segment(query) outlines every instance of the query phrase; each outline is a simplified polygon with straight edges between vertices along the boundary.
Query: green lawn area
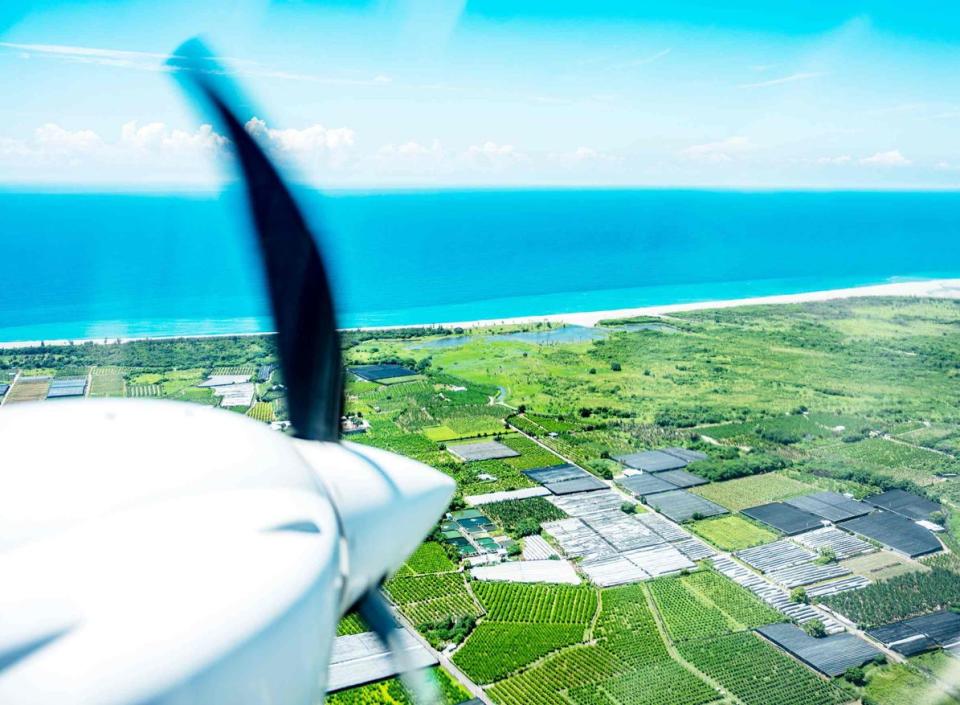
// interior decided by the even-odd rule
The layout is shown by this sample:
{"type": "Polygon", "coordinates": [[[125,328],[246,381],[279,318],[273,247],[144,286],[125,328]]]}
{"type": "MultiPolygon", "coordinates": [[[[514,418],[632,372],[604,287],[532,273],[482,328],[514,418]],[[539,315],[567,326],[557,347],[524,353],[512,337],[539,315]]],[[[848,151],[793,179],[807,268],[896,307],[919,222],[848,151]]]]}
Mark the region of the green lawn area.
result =
{"type": "Polygon", "coordinates": [[[868,681],[863,693],[874,705],[903,705],[907,703],[923,703],[923,705],[957,705],[960,701],[938,691],[935,681],[916,668],[906,664],[891,664],[881,667],[869,667],[867,674],[868,681]]]}
{"type": "Polygon", "coordinates": [[[777,534],[765,528],[759,526],[739,516],[734,515],[702,520],[689,524],[688,528],[723,551],[735,551],[759,545],[773,541],[777,538],[777,534]]]}
{"type": "Polygon", "coordinates": [[[960,473],[960,462],[935,451],[880,438],[869,438],[856,443],[844,443],[829,447],[818,449],[813,455],[827,467],[847,469],[862,469],[875,471],[899,480],[910,480],[922,486],[938,482],[937,473],[949,472],[960,473]]]}
{"type": "Polygon", "coordinates": [[[692,491],[733,511],[737,511],[750,507],[770,502],[778,501],[810,492],[814,489],[807,485],[778,472],[774,472],[695,487],[692,491]]]}
{"type": "Polygon", "coordinates": [[[437,442],[442,442],[455,439],[459,437],[458,433],[446,425],[439,425],[422,428],[422,432],[429,440],[437,442]]]}

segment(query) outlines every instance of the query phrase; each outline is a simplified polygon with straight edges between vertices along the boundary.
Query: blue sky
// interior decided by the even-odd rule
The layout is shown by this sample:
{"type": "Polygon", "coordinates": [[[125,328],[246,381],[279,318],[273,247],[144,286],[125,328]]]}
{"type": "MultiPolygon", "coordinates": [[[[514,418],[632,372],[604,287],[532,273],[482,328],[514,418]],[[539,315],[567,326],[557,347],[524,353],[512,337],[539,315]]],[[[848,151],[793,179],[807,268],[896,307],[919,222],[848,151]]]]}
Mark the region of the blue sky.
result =
{"type": "Polygon", "coordinates": [[[954,188],[960,185],[960,9],[932,2],[623,2],[413,0],[356,2],[136,1],[54,2],[6,0],[0,14],[0,179],[3,184],[141,188],[206,187],[223,181],[230,146],[188,106],[163,66],[163,58],[184,39],[202,34],[255,102],[244,108],[248,126],[305,180],[326,187],[367,187],[585,185],[709,186],[759,188],[954,188]]]}

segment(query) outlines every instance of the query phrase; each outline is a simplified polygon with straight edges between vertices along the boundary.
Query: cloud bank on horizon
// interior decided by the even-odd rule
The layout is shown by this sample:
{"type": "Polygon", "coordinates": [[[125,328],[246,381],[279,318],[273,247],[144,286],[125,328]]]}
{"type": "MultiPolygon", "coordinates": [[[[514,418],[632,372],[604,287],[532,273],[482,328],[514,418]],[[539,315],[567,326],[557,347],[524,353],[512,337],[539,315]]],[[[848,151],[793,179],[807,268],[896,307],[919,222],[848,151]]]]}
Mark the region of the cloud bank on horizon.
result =
{"type": "Polygon", "coordinates": [[[896,3],[877,0],[865,15],[861,3],[843,1],[788,14],[753,0],[732,0],[723,10],[638,2],[587,8],[571,1],[479,4],[441,0],[319,3],[250,2],[170,3],[118,0],[109,15],[72,1],[32,3],[0,19],[0,89],[13,99],[0,106],[0,183],[6,185],[207,186],[221,183],[230,143],[210,126],[200,124],[175,89],[164,65],[169,48],[200,31],[222,55],[221,61],[259,100],[249,108],[247,128],[306,181],[327,187],[529,185],[875,188],[953,188],[960,185],[960,88],[952,78],[960,66],[960,9],[907,13],[896,3]]]}

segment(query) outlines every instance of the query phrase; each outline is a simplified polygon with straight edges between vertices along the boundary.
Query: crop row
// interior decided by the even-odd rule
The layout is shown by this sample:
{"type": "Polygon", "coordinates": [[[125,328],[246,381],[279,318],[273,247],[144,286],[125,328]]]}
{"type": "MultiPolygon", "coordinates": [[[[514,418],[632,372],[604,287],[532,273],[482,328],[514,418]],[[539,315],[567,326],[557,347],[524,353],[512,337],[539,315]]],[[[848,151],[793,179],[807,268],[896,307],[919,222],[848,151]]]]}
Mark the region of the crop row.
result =
{"type": "Polygon", "coordinates": [[[539,533],[541,524],[545,522],[566,518],[566,513],[542,497],[534,497],[522,500],[510,500],[487,504],[483,508],[487,515],[501,524],[506,532],[514,536],[522,536],[539,533]]]}
{"type": "Polygon", "coordinates": [[[616,655],[625,666],[638,665],[668,657],[667,649],[661,638],[641,585],[633,584],[602,591],[602,607],[595,629],[596,636],[608,651],[616,655]]]}
{"type": "Polygon", "coordinates": [[[929,573],[913,572],[893,577],[858,590],[841,593],[823,599],[823,603],[866,628],[960,604],[960,579],[957,574],[941,567],[934,567],[929,573]]]}
{"type": "Polygon", "coordinates": [[[560,464],[565,462],[553,453],[524,436],[516,435],[505,437],[503,443],[521,454],[520,456],[506,459],[509,464],[519,470],[523,470],[560,464]]]}
{"type": "Polygon", "coordinates": [[[501,679],[520,668],[562,647],[578,643],[583,639],[584,626],[568,624],[521,624],[494,622],[482,622],[473,632],[462,647],[455,653],[453,660],[472,680],[484,684],[501,679]]]}
{"type": "Polygon", "coordinates": [[[851,699],[849,694],[834,684],[822,680],[809,670],[785,654],[764,643],[751,632],[743,632],[708,640],[684,643],[678,647],[682,656],[701,671],[713,678],[747,705],[833,705],[851,699]]]}
{"type": "Polygon", "coordinates": [[[749,628],[756,627],[784,620],[782,614],[759,600],[748,590],[722,575],[711,570],[703,570],[691,574],[683,579],[688,588],[704,596],[740,625],[749,628]]]}
{"type": "Polygon", "coordinates": [[[424,542],[407,560],[398,575],[419,575],[449,572],[457,568],[447,555],[443,547],[435,542],[424,542]]]}
{"type": "Polygon", "coordinates": [[[733,625],[719,610],[705,602],[687,586],[682,578],[662,578],[650,582],[650,589],[669,633],[676,642],[722,635],[733,631],[733,625]]]}
{"type": "Polygon", "coordinates": [[[391,598],[396,604],[401,605],[444,597],[459,592],[466,592],[462,575],[455,573],[441,574],[394,578],[386,583],[386,588],[391,598]]]}
{"type": "Polygon", "coordinates": [[[486,610],[488,620],[521,623],[585,624],[591,621],[596,610],[597,594],[594,588],[562,585],[520,584],[501,582],[481,582],[474,585],[476,595],[486,610]]]}
{"type": "Polygon", "coordinates": [[[719,699],[718,692],[678,663],[668,660],[656,662],[625,675],[609,679],[598,684],[590,684],[569,689],[568,696],[576,705],[700,705],[719,699]]]}

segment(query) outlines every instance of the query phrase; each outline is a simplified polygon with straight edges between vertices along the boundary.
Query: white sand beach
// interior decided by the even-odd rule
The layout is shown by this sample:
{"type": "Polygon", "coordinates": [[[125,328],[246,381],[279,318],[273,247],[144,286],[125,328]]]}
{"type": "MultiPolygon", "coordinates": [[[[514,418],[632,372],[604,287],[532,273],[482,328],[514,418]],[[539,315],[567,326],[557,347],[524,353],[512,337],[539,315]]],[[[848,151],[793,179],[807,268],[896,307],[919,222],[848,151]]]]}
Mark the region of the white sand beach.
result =
{"type": "MultiPolygon", "coordinates": [[[[906,297],[960,299],[960,279],[935,279],[929,280],[902,282],[791,294],[724,300],[719,300],[584,312],[578,312],[458,322],[428,323],[418,324],[424,326],[441,325],[447,328],[459,327],[470,328],[540,322],[548,322],[593,327],[603,320],[649,315],[658,316],[687,311],[761,305],[802,303],[861,297],[906,297]]],[[[360,330],[418,327],[417,323],[406,326],[393,326],[362,328],[360,330]]]]}
{"type": "MultiPolygon", "coordinates": [[[[400,326],[376,326],[345,329],[350,330],[383,330],[420,327],[477,328],[501,325],[513,325],[546,322],[592,327],[604,320],[642,316],[659,316],[688,311],[748,306],[805,303],[860,297],[903,297],[960,299],[960,279],[931,279],[789,294],[725,300],[718,300],[583,312],[576,312],[467,321],[427,322],[408,324],[400,326]]],[[[42,341],[44,345],[91,344],[109,344],[149,339],[146,336],[115,339],[62,339],[42,341]]],[[[266,333],[239,333],[178,336],[149,336],[153,340],[175,339],[179,338],[234,337],[238,335],[262,335],[266,333]]],[[[41,341],[0,342],[0,349],[12,349],[38,346],[41,341]]]]}

